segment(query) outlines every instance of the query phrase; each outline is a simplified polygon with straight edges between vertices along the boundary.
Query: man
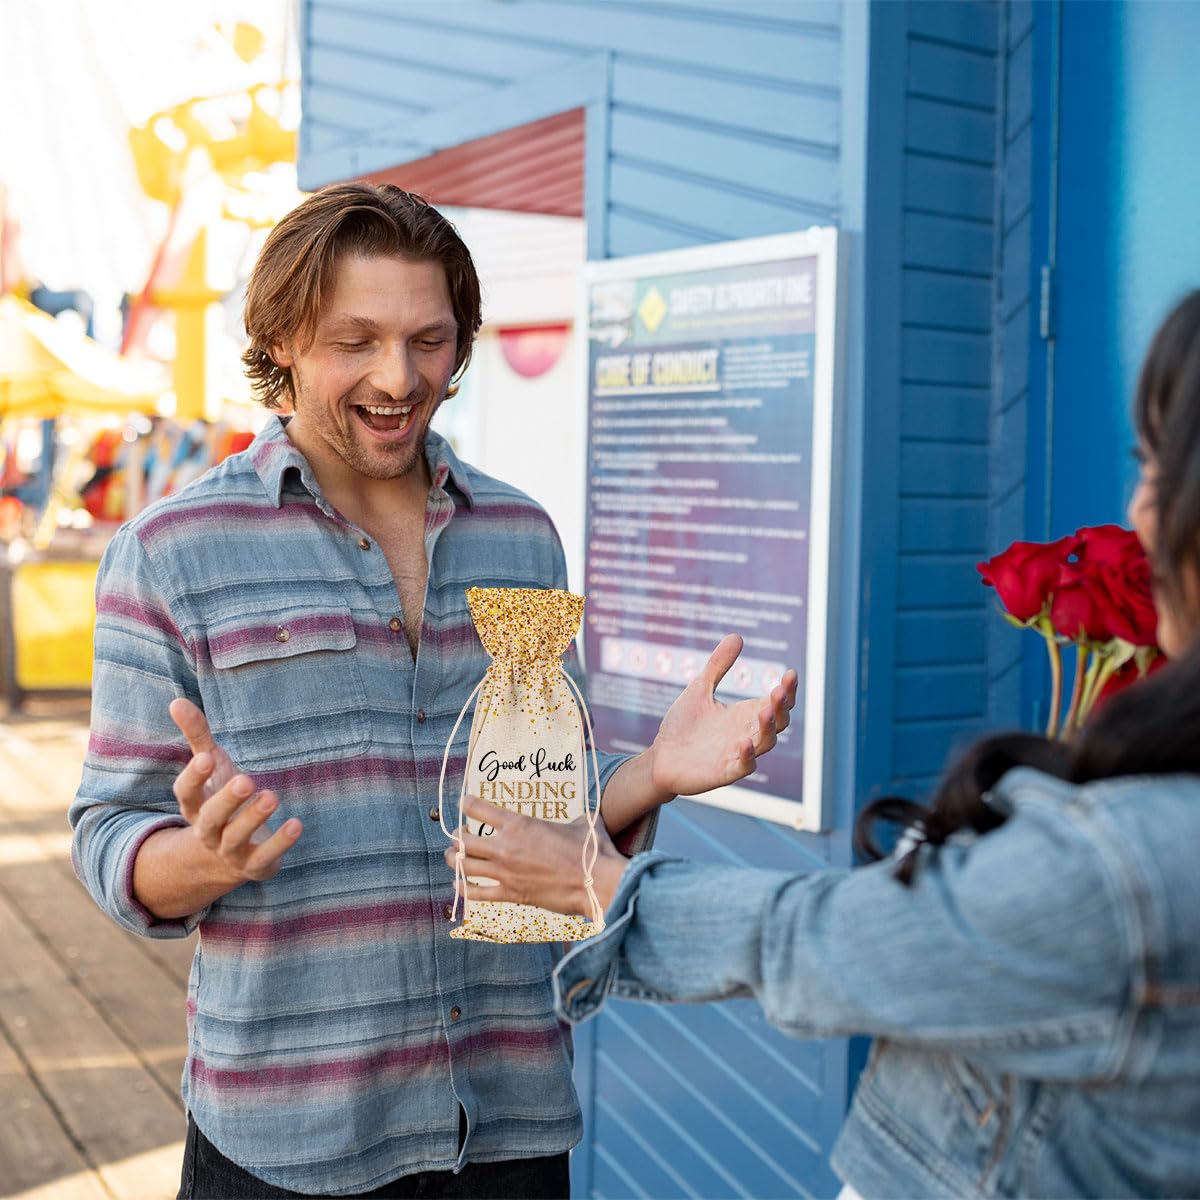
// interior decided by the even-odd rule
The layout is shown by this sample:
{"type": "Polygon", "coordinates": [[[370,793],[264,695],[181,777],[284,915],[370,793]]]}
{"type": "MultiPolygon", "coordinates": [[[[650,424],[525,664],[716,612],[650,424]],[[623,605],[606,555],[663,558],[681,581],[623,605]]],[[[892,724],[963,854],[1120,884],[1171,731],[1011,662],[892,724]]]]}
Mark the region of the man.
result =
{"type": "MultiPolygon", "coordinates": [[[[436,791],[443,749],[459,710],[488,663],[465,608],[469,586],[566,587],[563,554],[549,517],[526,496],[461,463],[429,424],[468,362],[480,319],[479,284],[467,249],[441,213],[398,188],[349,184],[318,191],[284,219],[268,238],[246,292],[247,370],[268,407],[287,406],[293,416],[271,420],[249,448],[124,526],[108,549],[98,582],[92,739],[73,811],[75,868],[100,904],[124,927],[154,938],[201,933],[188,994],[189,1050],[182,1087],[190,1118],[181,1196],[388,1195],[566,1196],[568,1150],[581,1136],[569,1037],[555,1017],[549,981],[556,951],[548,945],[500,946],[449,939],[452,879],[444,864],[436,791]]],[[[602,757],[603,821],[631,850],[647,844],[660,803],[743,777],[786,724],[795,693],[794,672],[767,700],[723,708],[711,693],[741,646],[729,637],[665,721],[653,748],[635,758],[602,757]]],[[[458,744],[450,782],[458,788],[465,762],[458,744]]]]}

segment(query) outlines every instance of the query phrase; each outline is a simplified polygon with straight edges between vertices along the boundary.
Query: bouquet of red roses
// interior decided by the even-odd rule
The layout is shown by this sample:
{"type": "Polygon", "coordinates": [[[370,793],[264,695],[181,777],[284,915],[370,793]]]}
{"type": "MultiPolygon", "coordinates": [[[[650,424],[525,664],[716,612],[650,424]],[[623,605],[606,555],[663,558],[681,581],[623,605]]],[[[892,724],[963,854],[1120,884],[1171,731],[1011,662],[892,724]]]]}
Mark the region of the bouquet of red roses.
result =
{"type": "Polygon", "coordinates": [[[1004,552],[977,566],[985,584],[996,588],[1006,621],[1018,627],[1035,629],[1045,640],[1051,663],[1052,695],[1046,730],[1048,736],[1067,737],[1082,724],[1097,701],[1156,669],[1166,662],[1156,642],[1157,616],[1151,589],[1151,567],[1135,533],[1112,524],[1081,529],[1052,543],[1015,542],[1004,552]],[[1074,646],[1076,654],[1074,684],[1066,716],[1062,717],[1063,672],[1062,647],[1074,646]]]}

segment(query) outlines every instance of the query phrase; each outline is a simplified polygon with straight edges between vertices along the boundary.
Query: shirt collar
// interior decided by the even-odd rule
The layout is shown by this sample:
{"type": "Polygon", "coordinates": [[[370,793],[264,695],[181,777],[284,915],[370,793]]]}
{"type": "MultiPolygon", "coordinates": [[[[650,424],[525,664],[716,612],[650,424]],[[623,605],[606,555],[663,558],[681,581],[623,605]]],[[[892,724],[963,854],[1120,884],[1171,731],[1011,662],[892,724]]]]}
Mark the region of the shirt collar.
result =
{"type": "Polygon", "coordinates": [[[430,429],[426,433],[425,451],[426,457],[434,487],[444,488],[447,480],[461,493],[468,507],[474,509],[475,503],[466,468],[443,436],[430,429]]]}
{"type": "MultiPolygon", "coordinates": [[[[321,495],[308,462],[286,435],[286,418],[273,414],[248,448],[252,464],[270,500],[276,508],[280,507],[287,475],[291,471],[297,472],[301,482],[316,499],[321,495]]],[[[461,494],[470,509],[475,504],[466,469],[445,439],[433,430],[426,433],[425,454],[434,487],[444,489],[448,480],[461,494]]]]}

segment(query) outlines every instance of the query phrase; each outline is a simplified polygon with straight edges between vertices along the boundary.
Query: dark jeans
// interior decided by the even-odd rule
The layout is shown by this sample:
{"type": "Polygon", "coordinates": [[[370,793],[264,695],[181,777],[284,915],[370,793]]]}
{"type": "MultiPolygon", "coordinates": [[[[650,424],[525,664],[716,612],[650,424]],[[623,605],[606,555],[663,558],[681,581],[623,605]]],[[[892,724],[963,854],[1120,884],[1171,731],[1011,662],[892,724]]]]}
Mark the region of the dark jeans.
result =
{"type": "MultiPolygon", "coordinates": [[[[431,1171],[408,1175],[359,1196],[357,1200],[425,1198],[451,1200],[566,1200],[570,1194],[568,1153],[493,1163],[469,1163],[457,1176],[451,1171],[431,1171]]],[[[189,1114],[180,1190],[176,1200],[280,1200],[302,1195],[266,1184],[222,1155],[205,1137],[189,1114]]]]}

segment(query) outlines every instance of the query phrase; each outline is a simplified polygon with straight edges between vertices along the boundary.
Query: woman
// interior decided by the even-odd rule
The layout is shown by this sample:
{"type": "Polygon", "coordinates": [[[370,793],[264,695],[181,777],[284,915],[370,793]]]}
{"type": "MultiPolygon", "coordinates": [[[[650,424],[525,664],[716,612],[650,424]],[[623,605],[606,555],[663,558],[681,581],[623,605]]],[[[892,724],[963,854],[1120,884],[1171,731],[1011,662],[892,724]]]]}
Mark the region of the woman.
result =
{"type": "MultiPolygon", "coordinates": [[[[751,994],[778,1028],[801,1038],[868,1033],[875,1045],[832,1159],[851,1196],[1200,1195],[1200,706],[1200,290],[1180,303],[1155,336],[1135,396],[1142,474],[1128,513],[1154,565],[1160,643],[1173,663],[1108,703],[1071,746],[1021,734],[985,739],[954,764],[891,860],[857,870],[801,875],[692,864],[652,852],[626,862],[609,844],[594,871],[609,926],[566,957],[556,973],[562,1013],[575,1022],[595,1013],[609,994],[659,1001],[704,1001],[751,994]]],[[[482,809],[498,830],[489,840],[466,837],[467,872],[500,880],[488,894],[581,913],[578,830],[482,809]]],[[[877,857],[871,826],[904,810],[884,800],[862,814],[859,842],[877,857]]]]}

